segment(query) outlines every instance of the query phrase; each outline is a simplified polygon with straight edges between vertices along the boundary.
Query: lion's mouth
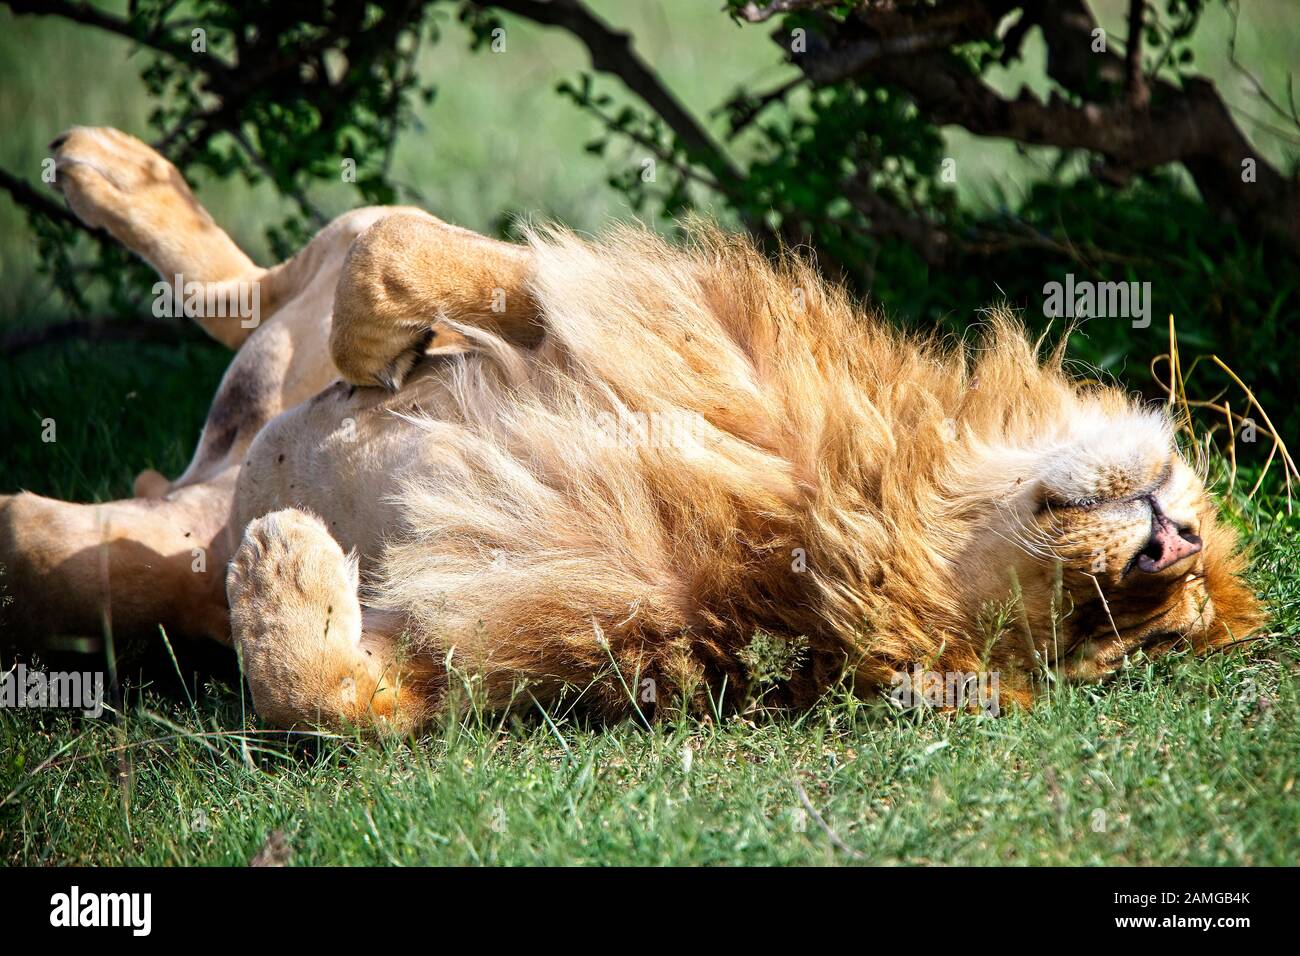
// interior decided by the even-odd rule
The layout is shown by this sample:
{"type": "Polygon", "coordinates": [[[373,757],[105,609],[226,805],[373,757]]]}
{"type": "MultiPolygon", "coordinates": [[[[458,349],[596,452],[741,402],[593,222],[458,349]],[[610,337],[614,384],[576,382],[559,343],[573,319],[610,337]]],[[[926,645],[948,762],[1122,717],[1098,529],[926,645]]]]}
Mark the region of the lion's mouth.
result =
{"type": "Polygon", "coordinates": [[[1189,640],[1189,635],[1176,631],[1160,631],[1143,640],[1138,649],[1148,652],[1161,652],[1170,650],[1181,642],[1189,640]]]}
{"type": "Polygon", "coordinates": [[[1182,631],[1159,627],[1140,639],[1127,638],[1109,629],[1076,637],[1057,655],[1055,665],[1068,671],[1076,669],[1087,671],[1098,670],[1108,672],[1114,670],[1125,658],[1140,652],[1150,657],[1171,650],[1181,642],[1190,640],[1189,635],[1182,631]]]}

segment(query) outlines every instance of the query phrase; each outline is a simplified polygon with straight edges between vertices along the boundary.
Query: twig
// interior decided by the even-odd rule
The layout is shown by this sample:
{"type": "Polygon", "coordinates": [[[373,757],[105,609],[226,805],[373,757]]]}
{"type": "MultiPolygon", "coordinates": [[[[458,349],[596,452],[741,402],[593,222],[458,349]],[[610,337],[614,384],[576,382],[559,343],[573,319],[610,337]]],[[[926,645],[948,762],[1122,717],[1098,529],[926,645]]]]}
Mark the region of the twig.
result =
{"type": "MultiPolygon", "coordinates": [[[[177,59],[185,60],[193,56],[188,43],[164,35],[159,32],[145,33],[135,30],[131,22],[103,11],[88,3],[67,2],[67,0],[5,0],[5,4],[17,15],[51,15],[110,32],[177,59]]],[[[209,53],[209,57],[216,72],[230,73],[234,70],[230,64],[209,53]]]]}
{"type": "Polygon", "coordinates": [[[1115,635],[1118,640],[1122,640],[1115,623],[1107,600],[1096,576],[1088,572],[1086,576],[1092,579],[1094,585],[1115,635]]]}
{"type": "Polygon", "coordinates": [[[743,174],[708,133],[662,83],[660,79],[633,48],[629,34],[614,30],[578,0],[493,0],[489,5],[541,24],[560,27],[570,33],[586,46],[594,70],[616,76],[660,116],[679,138],[689,153],[719,177],[743,178],[743,174]]]}
{"type": "Polygon", "coordinates": [[[105,235],[101,230],[92,229],[75,216],[71,211],[42,194],[25,181],[4,169],[0,169],[0,186],[6,190],[17,204],[54,220],[72,225],[98,236],[105,235]]]}
{"type": "MultiPolygon", "coordinates": [[[[276,175],[262,154],[252,145],[238,125],[232,125],[226,130],[248,157],[273,184],[279,185],[276,175]]],[[[317,228],[324,226],[328,220],[324,213],[300,189],[292,188],[281,192],[294,200],[317,228]]]]}
{"type": "Polygon", "coordinates": [[[1292,74],[1288,72],[1288,100],[1289,110],[1280,104],[1270,95],[1256,76],[1238,60],[1236,50],[1238,31],[1239,11],[1232,3],[1226,4],[1232,23],[1232,28],[1229,39],[1228,50],[1230,64],[1251,86],[1256,95],[1271,109],[1278,115],[1289,122],[1300,128],[1300,115],[1297,111],[1293,93],[1292,74]]]}
{"type": "Polygon", "coordinates": [[[1146,108],[1150,100],[1150,93],[1142,68],[1142,37],[1145,6],[1145,0],[1130,0],[1129,5],[1127,27],[1127,46],[1125,52],[1126,74],[1126,84],[1129,103],[1134,107],[1140,109],[1146,108]]]}
{"type": "Polygon", "coordinates": [[[95,319],[76,319],[30,329],[20,329],[0,337],[0,355],[11,356],[47,345],[73,340],[96,342],[118,341],[145,342],[173,345],[189,341],[198,342],[205,337],[195,334],[191,326],[182,323],[150,320],[115,320],[99,318],[95,319]]]}
{"type": "Polygon", "coordinates": [[[864,855],[860,852],[846,844],[829,825],[813,805],[801,783],[795,779],[794,784],[796,792],[802,805],[824,832],[833,845],[855,859],[862,859],[864,855]]]}

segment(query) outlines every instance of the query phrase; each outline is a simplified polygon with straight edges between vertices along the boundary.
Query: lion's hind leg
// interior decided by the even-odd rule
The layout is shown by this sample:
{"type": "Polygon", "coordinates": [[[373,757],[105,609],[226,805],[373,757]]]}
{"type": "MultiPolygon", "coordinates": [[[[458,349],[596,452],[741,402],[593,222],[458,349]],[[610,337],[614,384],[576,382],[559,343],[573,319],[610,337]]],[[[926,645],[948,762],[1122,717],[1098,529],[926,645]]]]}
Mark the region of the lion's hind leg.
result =
{"type": "MultiPolygon", "coordinates": [[[[198,201],[176,168],[155,150],[131,135],[112,128],[74,127],[59,135],[51,144],[55,162],[55,183],[78,218],[92,227],[105,229],[126,247],[152,265],[166,283],[200,283],[204,290],[201,300],[245,305],[251,303],[252,289],[265,274],[214,221],[198,201]]],[[[212,337],[234,349],[246,339],[261,316],[232,315],[224,308],[217,315],[199,314],[193,317],[212,337]]],[[[259,312],[270,315],[277,303],[265,301],[273,290],[260,290],[259,312]]]]}
{"type": "Polygon", "coordinates": [[[382,612],[364,611],[358,597],[358,569],[316,517],[296,509],[284,509],[250,522],[230,566],[227,582],[232,630],[259,717],[278,726],[377,727],[404,734],[419,727],[432,712],[427,669],[403,659],[399,621],[382,612]]]}
{"type": "Polygon", "coordinates": [[[64,502],[29,493],[0,496],[0,645],[40,646],[50,637],[99,635],[107,624],[115,634],[152,634],[160,624],[169,632],[207,636],[225,643],[229,634],[223,583],[228,551],[223,523],[229,511],[233,480],[180,489],[165,498],[149,500],[131,499],[91,504],[64,502]]]}

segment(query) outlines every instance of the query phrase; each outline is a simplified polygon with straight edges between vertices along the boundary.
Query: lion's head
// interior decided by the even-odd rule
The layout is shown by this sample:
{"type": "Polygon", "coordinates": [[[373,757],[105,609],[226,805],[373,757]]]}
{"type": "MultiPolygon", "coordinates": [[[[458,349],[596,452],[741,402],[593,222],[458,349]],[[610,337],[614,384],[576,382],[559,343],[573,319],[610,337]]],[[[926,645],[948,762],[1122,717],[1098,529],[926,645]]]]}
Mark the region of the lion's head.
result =
{"type": "Polygon", "coordinates": [[[1221,522],[1201,477],[1179,452],[1169,417],[1162,409],[1142,407],[1115,390],[1079,391],[1062,408],[1058,428],[1007,452],[995,471],[1009,476],[1012,490],[997,500],[986,530],[959,560],[959,575],[966,583],[967,609],[980,605],[985,617],[1001,598],[1009,598],[1008,627],[1031,640],[1040,662],[1053,666],[1067,679],[1094,679],[1112,672],[1139,648],[1150,656],[1182,645],[1202,649],[1241,639],[1258,625],[1260,618],[1255,597],[1239,578],[1242,563],[1235,534],[1221,522]]]}

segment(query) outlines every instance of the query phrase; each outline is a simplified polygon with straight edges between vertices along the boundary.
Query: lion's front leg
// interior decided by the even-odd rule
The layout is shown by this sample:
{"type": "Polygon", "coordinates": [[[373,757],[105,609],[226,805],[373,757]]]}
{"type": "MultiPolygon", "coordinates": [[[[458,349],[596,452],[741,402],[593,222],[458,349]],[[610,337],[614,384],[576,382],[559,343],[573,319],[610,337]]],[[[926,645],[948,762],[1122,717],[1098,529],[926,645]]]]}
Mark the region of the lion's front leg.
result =
{"type": "Polygon", "coordinates": [[[381,386],[396,392],[420,355],[429,352],[456,352],[472,346],[456,325],[472,336],[477,329],[498,334],[515,344],[534,345],[541,337],[536,304],[528,285],[533,259],[528,247],[498,241],[446,223],[424,212],[403,210],[372,225],[353,242],[342,269],[334,299],[334,317],[329,344],[331,357],[343,378],[352,385],[381,386]]]}
{"type": "Polygon", "coordinates": [[[348,558],[317,517],[295,509],[285,509],[264,516],[250,523],[231,563],[227,581],[232,630],[259,717],[278,726],[376,727],[404,734],[419,727],[432,713],[429,669],[403,657],[399,621],[383,612],[364,611],[358,597],[358,567],[355,558],[348,558]]]}

